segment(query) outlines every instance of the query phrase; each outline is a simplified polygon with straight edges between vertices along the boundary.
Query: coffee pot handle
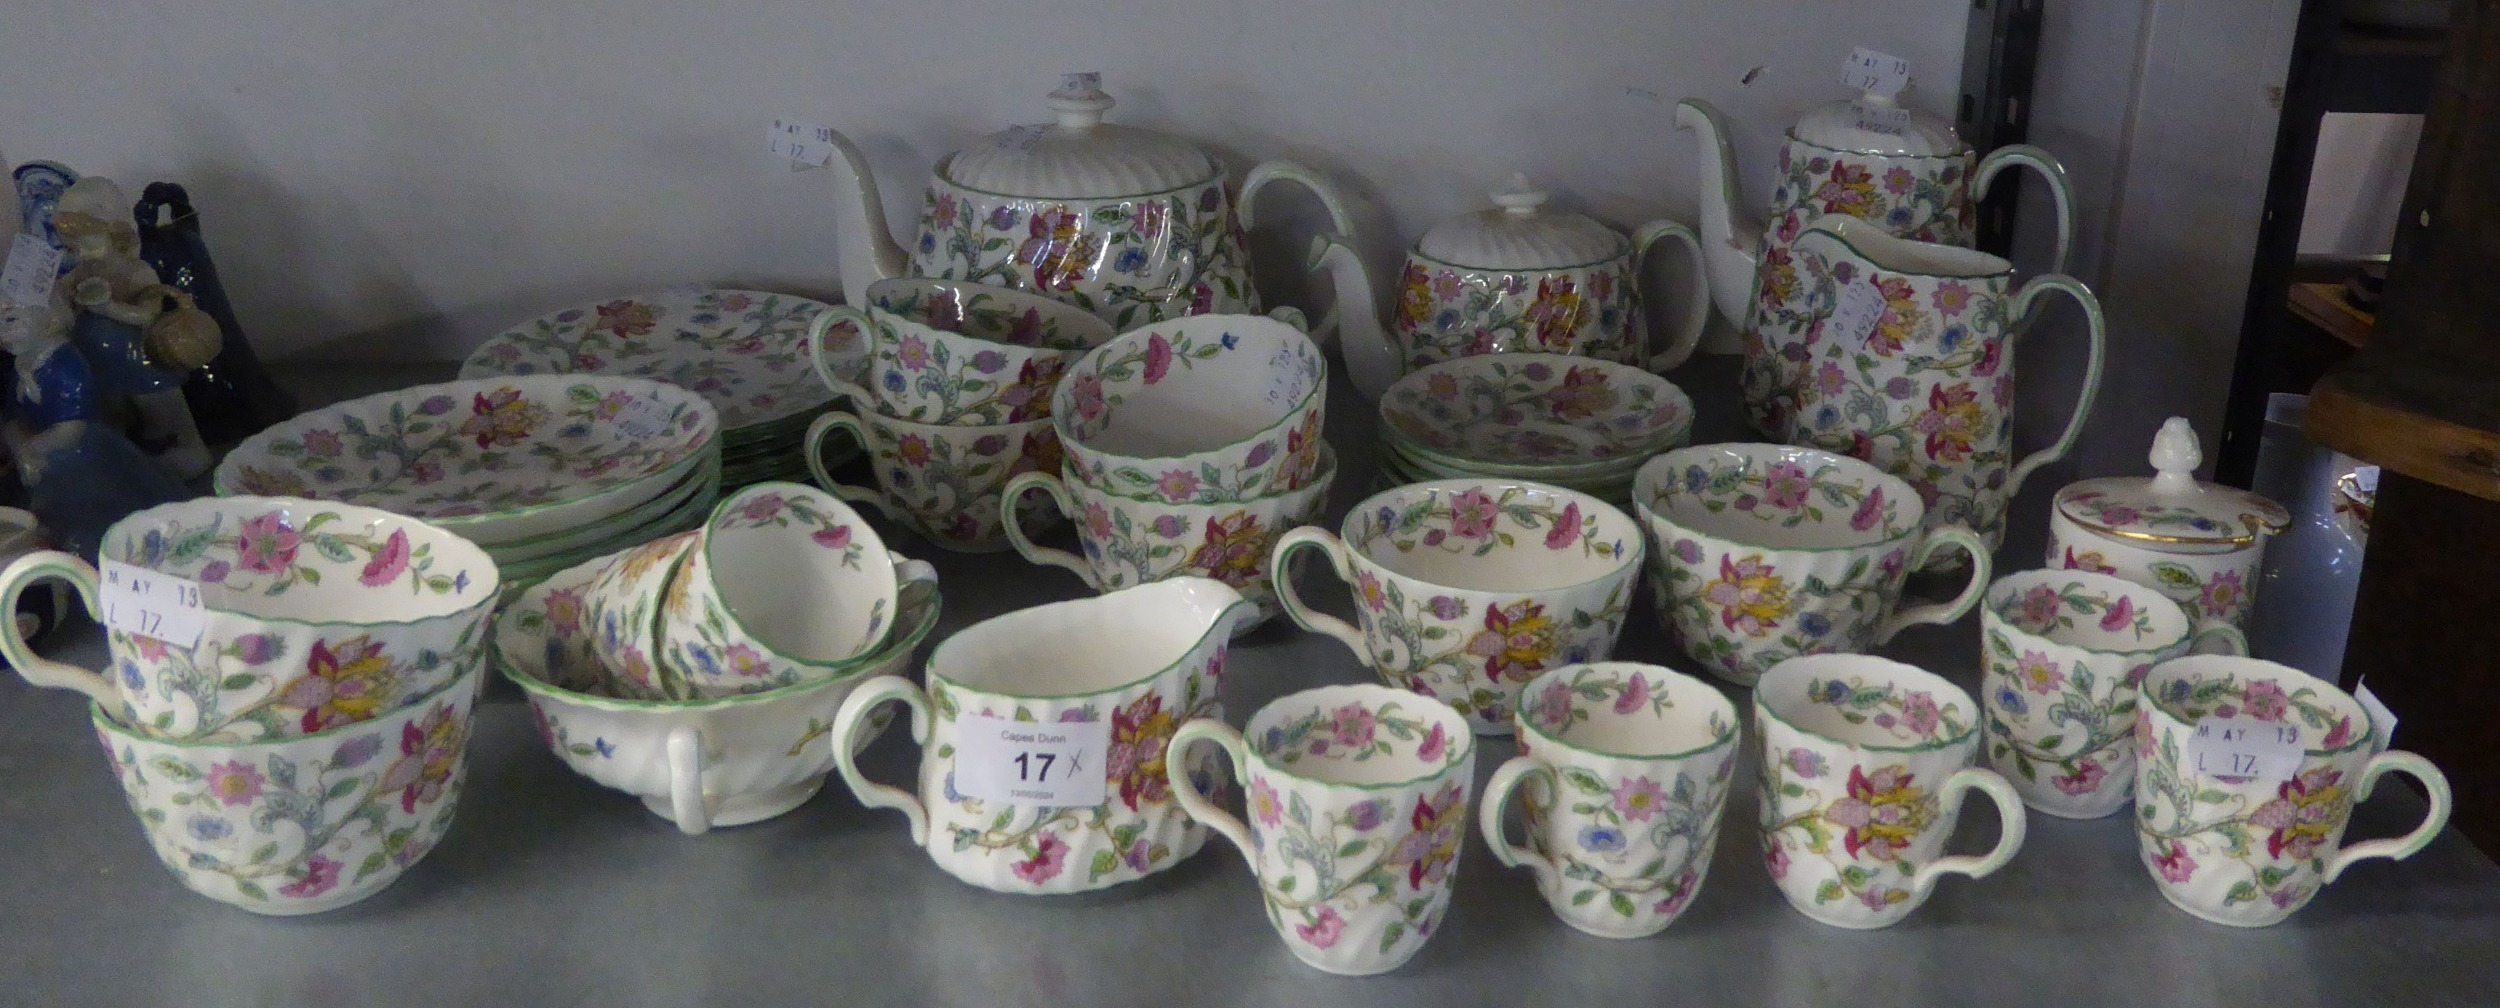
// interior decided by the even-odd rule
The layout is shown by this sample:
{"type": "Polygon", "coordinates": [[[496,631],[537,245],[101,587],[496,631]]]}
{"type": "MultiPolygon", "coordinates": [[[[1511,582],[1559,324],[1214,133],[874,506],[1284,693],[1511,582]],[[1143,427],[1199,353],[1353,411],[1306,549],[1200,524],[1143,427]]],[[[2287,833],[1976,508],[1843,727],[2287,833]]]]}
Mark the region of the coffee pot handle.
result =
{"type": "Polygon", "coordinates": [[[2420,824],[2402,837],[2377,839],[2347,845],[2328,860],[2320,884],[2332,884],[2349,865],[2374,857],[2400,861],[2421,851],[2444,830],[2454,804],[2450,786],[2442,771],[2425,759],[2408,751],[2392,750],[2373,756],[2365,766],[2351,800],[2357,805],[2368,798],[2378,778],[2392,770],[2412,777],[2423,786],[2429,806],[2420,824]]]}
{"type": "MultiPolygon", "coordinates": [[[[1175,774],[1172,780],[1173,797],[1187,815],[1223,836],[1235,846],[1256,877],[1259,872],[1256,844],[1242,821],[1219,808],[1206,796],[1198,791],[1191,774],[1175,774]]],[[[1176,730],[1168,741],[1166,766],[1184,766],[1191,748],[1198,742],[1212,742],[1220,746],[1230,764],[1229,777],[1246,780],[1246,746],[1241,733],[1222,722],[1211,718],[1192,718],[1176,730]]]]}
{"type": "Polygon", "coordinates": [[[0,624],[0,656],[28,682],[40,687],[76,689],[94,699],[109,713],[119,717],[125,704],[112,685],[95,671],[36,655],[13,618],[25,590],[46,579],[58,579],[72,586],[89,612],[99,614],[98,595],[100,578],[95,568],[73,554],[47,550],[24,555],[0,570],[0,624]]]}
{"type": "Polygon", "coordinates": [[[1530,848],[1510,843],[1504,831],[1504,813],[1513,795],[1520,785],[1531,781],[1542,784],[1550,800],[1559,793],[1555,774],[1551,764],[1531,756],[1516,756],[1503,763],[1489,779],[1479,811],[1479,825],[1482,835],[1495,859],[1507,868],[1527,867],[1536,877],[1542,891],[1551,893],[1559,883],[1558,870],[1551,859],[1530,848]]]}
{"type": "Polygon", "coordinates": [[[2088,329],[2088,354],[2086,368],[2077,395],[2076,403],[2064,430],[2053,444],[2024,458],[2009,471],[2002,493],[2009,500],[2018,492],[2024,480],[2039,467],[2063,457],[2075,445],[2091,413],[2103,372],[2106,337],[2104,316],[2097,299],[2083,283],[2065,275],[2043,275],[2026,282],[2009,305],[2009,337],[2005,352],[2009,357],[2015,352],[2012,343],[2030,329],[2039,298],[2052,292],[2062,293],[2074,300],[2084,313],[2088,329]]]}
{"type": "Polygon", "coordinates": [[[2027,836],[2026,809],[2020,795],[2006,779],[1992,770],[1972,767],[1960,770],[1947,777],[1938,793],[1940,807],[1958,808],[1970,790],[1980,790],[1996,804],[2000,821],[2000,836],[1995,846],[1983,856],[1956,855],[1937,858],[1919,872],[1913,884],[1916,895],[1925,896],[1943,875],[1960,874],[1974,879],[1983,878],[2000,869],[2017,854],[2027,836]]]}
{"type": "Polygon", "coordinates": [[[1878,626],[1873,642],[1878,645],[1888,642],[1902,630],[1912,625],[1953,623],[1968,613],[1980,600],[1991,580],[1992,558],[1982,539],[1967,526],[1956,524],[1927,533],[1907,565],[1908,570],[1921,570],[1939,549],[1949,545],[1959,548],[1971,558],[1971,579],[1955,598],[1947,602],[1926,604],[1898,610],[1878,626]]]}
{"type": "Polygon", "coordinates": [[[704,745],[701,731],[693,725],[681,725],[672,729],[665,738],[664,749],[670,785],[670,796],[674,822],[687,835],[701,835],[710,829],[709,809],[701,779],[704,745]]]}
{"type": "Polygon", "coordinates": [[[901,676],[881,675],[855,688],[836,713],[831,725],[829,741],[837,772],[864,808],[896,808],[906,815],[912,842],[925,845],[928,837],[928,813],[918,797],[903,789],[871,782],[857,769],[855,739],[866,725],[870,714],[885,703],[898,701],[910,708],[913,742],[926,745],[931,729],[931,713],[926,699],[916,684],[901,676]]]}
{"type": "Polygon", "coordinates": [[[1345,546],[1337,537],[1317,527],[1304,526],[1290,530],[1280,537],[1270,554],[1270,571],[1281,608],[1294,623],[1306,631],[1324,634],[1344,643],[1366,665],[1370,664],[1369,651],[1362,634],[1355,626],[1339,618],[1314,611],[1299,596],[1292,583],[1290,560],[1296,550],[1307,547],[1320,550],[1330,561],[1331,568],[1340,580],[1352,587],[1356,578],[1350,569],[1345,546]]]}
{"type": "Polygon", "coordinates": [[[1998,148],[1981,159],[1973,170],[1970,202],[1974,205],[1983,200],[1997,174],[2006,168],[2018,165],[2029,168],[2041,175],[2049,191],[2056,219],[2056,247],[2047,273],[2055,274],[2064,273],[2071,252],[2074,230],[2073,198],[2071,184],[2061,162],[2046,150],[2028,144],[2013,144],[1998,148]]]}
{"type": "MultiPolygon", "coordinates": [[[[1063,481],[1057,475],[1039,472],[1026,472],[1011,478],[1005,485],[1002,503],[1002,530],[1018,554],[1035,565],[1063,568],[1076,574],[1089,589],[1099,592],[1104,588],[1093,571],[1080,557],[1066,551],[1037,545],[1025,534],[1020,521],[1020,504],[1027,493],[1037,491],[1047,494],[1061,514],[1072,521],[1082,522],[1081,514],[1066,491],[1063,481]]],[[[1080,527],[1080,539],[1085,534],[1080,527]]]]}
{"type": "MultiPolygon", "coordinates": [[[[1691,228],[1677,221],[1662,219],[1643,225],[1633,236],[1632,276],[1625,281],[1636,285],[1648,275],[1650,250],[1660,240],[1672,238],[1684,246],[1691,261],[1689,285],[1681,302],[1683,307],[1680,320],[1663,349],[1647,357],[1647,370],[1662,374],[1682,364],[1695,351],[1713,306],[1700,238],[1691,228]]],[[[1641,347],[1636,352],[1646,353],[1647,347],[1641,347]]]]}

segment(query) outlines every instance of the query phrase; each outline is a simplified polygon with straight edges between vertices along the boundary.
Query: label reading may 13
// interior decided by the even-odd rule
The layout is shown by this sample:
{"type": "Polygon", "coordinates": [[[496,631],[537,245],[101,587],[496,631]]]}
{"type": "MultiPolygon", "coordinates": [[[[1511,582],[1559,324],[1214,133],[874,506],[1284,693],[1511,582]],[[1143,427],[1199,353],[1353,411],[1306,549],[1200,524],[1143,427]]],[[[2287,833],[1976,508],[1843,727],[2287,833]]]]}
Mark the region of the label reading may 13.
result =
{"type": "Polygon", "coordinates": [[[154,638],[176,647],[196,647],[206,625],[207,614],[202,603],[199,583],[105,558],[100,566],[102,621],[107,627],[154,638]]]}
{"type": "Polygon", "coordinates": [[[954,788],[966,797],[1031,806],[1078,807],[1099,805],[1105,798],[1110,729],[1109,720],[1082,722],[1024,722],[965,712],[954,720],[954,788]]]}
{"type": "Polygon", "coordinates": [[[2183,756],[2189,770],[2203,776],[2278,781],[2291,779],[2298,773],[2303,757],[2302,730],[2299,725],[2244,716],[2209,716],[2199,721],[2188,740],[2183,756]]]}

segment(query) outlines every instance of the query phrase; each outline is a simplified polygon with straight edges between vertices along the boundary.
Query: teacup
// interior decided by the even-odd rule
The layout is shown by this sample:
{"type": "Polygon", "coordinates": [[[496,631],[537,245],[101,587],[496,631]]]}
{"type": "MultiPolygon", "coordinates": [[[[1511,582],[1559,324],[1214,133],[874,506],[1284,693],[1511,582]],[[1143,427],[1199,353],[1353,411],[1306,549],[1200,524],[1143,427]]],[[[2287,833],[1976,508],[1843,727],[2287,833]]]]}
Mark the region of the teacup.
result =
{"type": "Polygon", "coordinates": [[[902,584],[937,578],[929,564],[891,555],[868,523],[830,493],[798,483],[767,482],[747,486],[719,503],[668,583],[659,616],[656,658],[673,699],[706,699],[758,692],[853,673],[887,638],[902,584]]]}
{"type": "Polygon", "coordinates": [[[1802,654],[1867,652],[1912,625],[1952,623],[1976,605],[1988,581],[1991,560],[1977,535],[1963,526],[1923,531],[1924,505],[1908,483],[1859,460],[1807,448],[1767,444],[1712,444],[1668,452],[1643,465],[1636,478],[1633,502],[1649,535],[1653,597],[1660,618],[1691,658],[1727,682],[1749,686],[1774,664],[1802,654]],[[1972,556],[1971,580],[1951,602],[1896,609],[1906,576],[1948,545],[1972,556]]]}
{"type": "Polygon", "coordinates": [[[1864,655],[1812,655],[1785,660],[1765,673],[1755,687],[1753,704],[1761,767],[1760,816],[1765,861],[1772,879],[1793,908],[1816,920],[1844,928],[1871,929],[1895,924],[1923,904],[1946,874],[1983,878],[2007,864],[2025,841],[2026,823],[2021,797],[1999,774],[1974,765],[1978,752],[1977,707],[1966,693],[1940,677],[1909,665],[1864,655]],[[1966,793],[1978,789],[1996,803],[2002,829],[1997,844],[1984,856],[1943,856],[1943,847],[1955,830],[1966,793]]]}
{"type": "Polygon", "coordinates": [[[1004,499],[1020,502],[1028,491],[1044,492],[1052,501],[1058,514],[1075,520],[1083,556],[1037,545],[1014,523],[1005,524],[1007,537],[1028,562],[1071,570],[1098,593],[1183,575],[1208,576],[1232,586],[1257,607],[1257,618],[1238,625],[1236,634],[1247,634],[1280,612],[1270,566],[1272,546],[1283,531],[1315,518],[1325,509],[1336,471],[1335,454],[1322,444],[1319,474],[1302,488],[1235,503],[1205,505],[1136,500],[1040,472],[1020,474],[1008,482],[1004,499]]]}
{"type": "Polygon", "coordinates": [[[1509,735],[1515,698],[1523,685],[1547,668],[1608,659],[1631,603],[1643,548],[1640,530],[1628,515],[1593,496],[1543,484],[1500,480],[1442,480],[1393,488],[1368,498],[1347,513],[1338,536],[1306,525],[1279,538],[1272,563],[1282,609],[1300,628],[1334,637],[1355,652],[1388,683],[1443,701],[1463,715],[1477,734],[1509,735]],[[1360,628],[1311,609],[1289,583],[1292,554],[1305,546],[1323,551],[1336,575],[1352,588],[1360,628]]]}
{"type": "Polygon", "coordinates": [[[1981,609],[1985,750],[1987,763],[2008,779],[2032,809],[2064,818],[2100,818],[2122,808],[2132,795],[2136,761],[2135,720],[2139,685],[2153,665],[2186,654],[2197,640],[2214,635],[2235,653],[2245,653],[2246,642],[2236,629],[2221,624],[2193,634],[2188,614],[2159,591],[2112,576],[2086,571],[2033,570],[2006,575],[1991,585],[1981,609]]]}
{"type": "Polygon", "coordinates": [[[1206,835],[1174,802],[1174,778],[1198,776],[1173,763],[1166,746],[1175,728],[1191,717],[1220,717],[1223,667],[1232,625],[1254,612],[1235,590],[1209,579],[1184,576],[1105,595],[1018,610],[968,627],[937,646],[926,664],[927,691],[898,675],[865,681],[845,702],[831,723],[836,768],[863,806],[904,811],[914,843],[925,848],[941,869],[972,885],[1007,893],[1050,894],[1081,892],[1132,881],[1176,865],[1198,851],[1206,835]],[[922,745],[918,794],[868,781],[854,765],[852,739],[879,707],[898,700],[911,709],[913,738],[922,745]]]}
{"type": "MultiPolygon", "coordinates": [[[[1115,330],[1089,312],[1027,292],[945,279],[895,278],[868,285],[866,307],[830,306],[815,319],[807,345],[818,346],[833,326],[844,322],[860,333],[870,333],[866,380],[876,409],[889,417],[937,425],[995,425],[1047,418],[1054,389],[1068,363],[1088,349],[1110,340],[1115,330]]],[[[851,379],[834,359],[819,374],[839,393],[851,379]]]]}
{"type": "Polygon", "coordinates": [[[186,888],[259,914],[300,916],[352,904],[385,888],[430,851],[451,826],[464,780],[471,723],[485,671],[473,662],[442,686],[374,717],[309,734],[253,742],[172,740],[146,734],[112,718],[102,704],[91,707],[92,724],[157,856],[186,888]]]}
{"type": "MultiPolygon", "coordinates": [[[[939,618],[941,602],[935,582],[915,581],[902,587],[894,629],[880,649],[851,674],[802,682],[766,692],[694,701],[643,701],[610,696],[607,671],[590,644],[594,628],[586,616],[586,590],[601,568],[596,562],[568,569],[525,591],[499,614],[494,631],[500,671],[527,694],[541,737],[561,761],[592,781],[637,796],[649,810],[691,834],[773,818],[815,796],[834,766],[827,724],[852,689],[870,677],[904,670],[939,618]]],[[[874,733],[859,732],[852,744],[865,746],[874,733]]]]}
{"type": "Polygon", "coordinates": [[[1235,844],[1259,883],[1268,919],[1293,955],[1314,968],[1341,975],[1371,975],[1395,969],[1419,952],[1446,914],[1467,826],[1475,744],[1466,719],[1437,700],[1377,685],[1344,685],[1307,690],[1278,698],[1253,715],[1242,733],[1213,718],[1193,719],[1172,735],[1169,759],[1189,759],[1195,742],[1216,742],[1248,783],[1247,823],[1224,811],[1194,781],[1181,785],[1177,797],[1189,815],[1235,844]]]}
{"type": "Polygon", "coordinates": [[[13,622],[0,636],[0,656],[34,685],[81,690],[132,729],[169,741],[240,742],[308,735],[382,716],[479,668],[486,662],[487,622],[501,580],[494,560],[467,540],[423,522],[361,506],[285,498],[225,497],[174,503],[136,512],[107,528],[99,549],[105,573],[66,552],[27,553],[0,570],[0,612],[15,613],[26,590],[50,578],[68,583],[107,627],[108,670],[101,673],[36,655],[13,622]],[[158,636],[127,630],[153,615],[158,636]]]}
{"type": "Polygon", "coordinates": [[[699,529],[667,535],[592,562],[601,565],[582,589],[585,622],[593,629],[587,643],[606,672],[606,694],[630,699],[663,700],[690,696],[686,683],[674,680],[676,672],[658,661],[661,616],[666,589],[699,539],[699,529]]]}
{"type": "Polygon", "coordinates": [[[1701,680],[1654,665],[1608,662],[1551,669],[1528,683],[1518,715],[1521,754],[1502,764],[1487,784],[1479,825],[1494,857],[1506,866],[1530,868],[1549,907],[1565,924],[1600,937],[1637,938],[1657,933],[1676,921],[1697,895],[1710,865],[1737,753],[1738,713],[1731,701],[1701,680]],[[1523,797],[1528,843],[1524,848],[1507,841],[1502,812],[1521,782],[1539,783],[1523,797]]]}
{"type": "Polygon", "coordinates": [[[957,552],[1000,552],[1010,547],[1001,527],[1004,483],[1024,472],[1060,473],[1062,458],[1057,432],[1048,419],[993,426],[939,426],[892,419],[870,412],[855,414],[840,411],[823,414],[812,423],[803,442],[810,470],[819,485],[845,500],[868,504],[938,547],[957,552]],[[838,429],[859,442],[871,457],[875,488],[838,483],[820,459],[822,439],[838,429]]]}
{"type": "Polygon", "coordinates": [[[2452,798],[2447,779],[2432,763],[2409,751],[2376,751],[2378,727],[2362,703],[2323,680],[2280,664],[2230,656],[2195,655],[2160,663],[2146,677],[2137,716],[2136,830],[2141,858],[2166,900],[2192,915],[2227,926],[2254,927],[2276,924],[2297,911],[2354,863],[2371,858],[2408,859],[2436,839],[2451,814],[2452,798]],[[2413,777],[2428,795],[2428,808],[2421,823],[2402,837],[2343,844],[2350,812],[2390,770],[2413,777]],[[2270,743],[2281,764],[2268,768],[2248,743],[2270,743]],[[2242,729],[2257,737],[2219,746],[2219,732],[2242,729]],[[2257,776],[2224,776],[2245,766],[2242,757],[2256,762],[2257,776]]]}
{"type": "Polygon", "coordinates": [[[1260,316],[1202,315],[1158,323],[1122,334],[1072,364],[1053,398],[1052,419],[1066,455],[1066,477],[1123,496],[1179,503],[1225,504],[1303,487],[1316,477],[1325,396],[1326,366],[1318,346],[1291,324],[1260,316]]]}

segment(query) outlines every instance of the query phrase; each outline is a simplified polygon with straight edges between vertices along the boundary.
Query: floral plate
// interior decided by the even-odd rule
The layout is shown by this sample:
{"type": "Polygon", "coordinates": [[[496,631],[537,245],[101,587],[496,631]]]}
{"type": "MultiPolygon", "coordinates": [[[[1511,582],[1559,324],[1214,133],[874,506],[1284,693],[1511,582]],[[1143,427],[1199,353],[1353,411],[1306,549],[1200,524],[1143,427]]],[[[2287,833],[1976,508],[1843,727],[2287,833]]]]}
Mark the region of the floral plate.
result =
{"type": "Polygon", "coordinates": [[[1558,354],[1494,354],[1452,359],[1417,369],[1390,387],[1380,402],[1383,437],[1392,443],[1449,457],[1454,461],[1509,467],[1513,475],[1526,475],[1551,467],[1603,466],[1624,459],[1636,469],[1640,460],[1683,445],[1690,435],[1693,411],[1689,398],[1672,383],[1638,368],[1591,358],[1558,354]]]}
{"type": "Polygon", "coordinates": [[[422,385],[347,401],[279,423],[243,442],[218,466],[213,482],[216,493],[307,497],[369,506],[432,522],[487,548],[584,526],[632,509],[670,488],[717,453],[718,424],[714,410],[700,395],[656,380],[591,375],[538,375],[422,385]]]}
{"type": "Polygon", "coordinates": [[[799,416],[826,407],[834,397],[813,370],[804,337],[824,303],[770,292],[679,288],[562,309],[520,324],[484,342],[462,366],[462,378],[541,374],[600,374],[661,379],[702,394],[718,411],[721,426],[734,434],[744,428],[799,416]]]}

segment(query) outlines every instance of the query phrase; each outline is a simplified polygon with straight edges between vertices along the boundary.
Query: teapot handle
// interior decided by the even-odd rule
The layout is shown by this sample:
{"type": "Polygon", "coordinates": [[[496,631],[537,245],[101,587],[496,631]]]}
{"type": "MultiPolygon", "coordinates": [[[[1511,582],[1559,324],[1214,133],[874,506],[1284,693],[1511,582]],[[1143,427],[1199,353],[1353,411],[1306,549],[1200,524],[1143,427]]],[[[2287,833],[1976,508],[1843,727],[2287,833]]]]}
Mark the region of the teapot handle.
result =
{"type": "Polygon", "coordinates": [[[1256,195],[1273,181],[1288,181],[1296,183],[1311,191],[1323,204],[1337,233],[1350,241],[1355,231],[1352,218],[1333,184],[1316,171],[1292,161],[1277,158],[1254,166],[1246,177],[1241,189],[1240,204],[1236,211],[1242,229],[1246,232],[1255,228],[1256,195]]]}
{"type": "Polygon", "coordinates": [[[2057,231],[2055,251],[2047,273],[2060,274],[2065,272],[2073,241],[2073,199],[2071,185],[2061,162],[2046,150],[2027,144],[2014,144],[1998,148],[1980,160],[1972,173],[1971,201],[1975,204],[1984,198],[1995,176],[2005,168],[2017,165],[2030,168],[2042,176],[2049,189],[2055,212],[2057,231]]]}
{"type": "Polygon", "coordinates": [[[2085,284],[2068,276],[2053,274],[2038,276],[2024,284],[2010,303],[2006,355],[2010,358],[2014,352],[2012,344],[2031,328],[2035,306],[2042,296],[2055,291],[2069,296],[2083,310],[2088,328],[2088,358],[2073,411],[2061,436],[2051,445],[2024,458],[2009,471],[2002,493],[2010,500],[2018,492],[2025,479],[2039,467],[2063,457],[2073,447],[2090,415],[2103,372],[2106,336],[2104,315],[2096,298],[2085,284]]]}
{"type": "Polygon", "coordinates": [[[1678,366],[1690,357],[1700,341],[1712,304],[1702,246],[1698,235],[1689,227],[1677,221],[1662,219],[1643,225],[1633,237],[1632,275],[1626,282],[1634,284],[1647,275],[1650,250],[1659,240],[1672,238],[1683,245],[1692,261],[1690,285],[1683,302],[1682,318],[1665,347],[1647,360],[1647,370],[1661,374],[1678,366]]]}

